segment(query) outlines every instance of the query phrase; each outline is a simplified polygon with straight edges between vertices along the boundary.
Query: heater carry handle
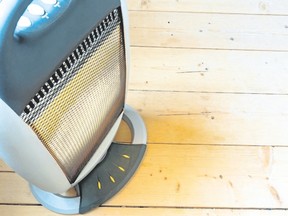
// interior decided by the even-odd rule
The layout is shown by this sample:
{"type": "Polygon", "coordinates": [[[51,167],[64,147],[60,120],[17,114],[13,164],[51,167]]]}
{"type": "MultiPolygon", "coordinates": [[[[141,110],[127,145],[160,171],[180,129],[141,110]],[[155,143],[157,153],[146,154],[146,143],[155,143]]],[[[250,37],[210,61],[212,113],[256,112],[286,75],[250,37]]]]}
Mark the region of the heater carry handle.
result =
{"type": "Polygon", "coordinates": [[[0,39],[5,38],[5,40],[13,40],[16,27],[19,20],[29,5],[32,1],[33,0],[2,0],[0,6],[0,22],[1,30],[0,39]]]}

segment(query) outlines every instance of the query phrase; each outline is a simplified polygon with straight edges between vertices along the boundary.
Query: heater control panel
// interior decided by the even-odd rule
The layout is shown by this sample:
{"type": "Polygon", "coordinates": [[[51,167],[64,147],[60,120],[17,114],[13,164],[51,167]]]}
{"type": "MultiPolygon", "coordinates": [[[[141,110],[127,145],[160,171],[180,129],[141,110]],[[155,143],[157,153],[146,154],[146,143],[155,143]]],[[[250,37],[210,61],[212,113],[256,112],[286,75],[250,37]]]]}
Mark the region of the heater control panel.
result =
{"type": "Polygon", "coordinates": [[[38,30],[43,29],[60,17],[65,11],[68,7],[70,3],[70,1],[64,0],[34,0],[27,8],[26,10],[19,20],[16,29],[16,33],[27,32],[37,31],[38,30]]]}

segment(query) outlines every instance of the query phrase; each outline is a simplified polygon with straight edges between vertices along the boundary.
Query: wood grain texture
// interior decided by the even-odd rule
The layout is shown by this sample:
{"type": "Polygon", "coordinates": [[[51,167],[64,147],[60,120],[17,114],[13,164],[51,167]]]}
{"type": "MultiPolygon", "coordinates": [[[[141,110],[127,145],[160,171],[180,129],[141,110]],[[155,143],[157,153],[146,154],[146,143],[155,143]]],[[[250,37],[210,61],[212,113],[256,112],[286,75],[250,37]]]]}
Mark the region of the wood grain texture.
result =
{"type": "Polygon", "coordinates": [[[288,32],[288,16],[264,16],[250,15],[228,14],[199,14],[189,13],[132,11],[129,13],[130,18],[131,46],[138,46],[161,47],[188,48],[243,50],[259,50],[288,51],[288,46],[287,34],[288,32]]]}
{"type": "Polygon", "coordinates": [[[268,1],[270,0],[258,0],[242,1],[220,0],[128,0],[128,5],[130,10],[153,11],[189,12],[204,13],[217,13],[256,14],[263,15],[261,14],[272,15],[288,15],[287,7],[288,9],[288,4],[286,1],[278,0],[268,1]]]}
{"type": "MultiPolygon", "coordinates": [[[[164,216],[170,215],[177,216],[228,216],[232,215],[243,216],[253,216],[257,215],[268,216],[282,216],[286,214],[285,211],[277,210],[240,210],[218,209],[189,209],[157,208],[140,208],[106,207],[102,207],[84,215],[91,216],[97,215],[106,216],[136,216],[134,215],[141,216],[153,215],[164,216]]],[[[29,216],[32,214],[44,216],[58,216],[59,214],[54,213],[47,210],[41,207],[37,206],[5,206],[0,206],[1,216],[18,216],[20,215],[25,216],[29,216]]]]}
{"type": "Polygon", "coordinates": [[[131,70],[129,88],[136,90],[185,91],[199,92],[238,93],[275,94],[288,94],[288,87],[287,83],[288,77],[288,52],[265,52],[225,50],[181,49],[169,48],[161,48],[133,47],[131,50],[131,70]]]}
{"type": "MultiPolygon", "coordinates": [[[[220,208],[224,206],[232,208],[288,208],[288,202],[287,185],[288,177],[288,148],[279,147],[235,146],[177,145],[149,145],[147,153],[142,165],[134,177],[120,193],[104,204],[110,206],[174,207],[188,208],[220,208]]],[[[17,175],[13,173],[1,173],[0,177],[1,185],[1,193],[9,196],[0,196],[0,203],[5,204],[38,204],[29,191],[28,184],[17,175]]]]}
{"type": "MultiPolygon", "coordinates": [[[[288,142],[288,134],[286,130],[288,126],[288,101],[286,95],[268,95],[246,94],[193,93],[186,92],[130,91],[128,95],[128,103],[136,108],[144,118],[148,131],[148,143],[154,143],[199,144],[238,145],[276,145],[287,146],[288,142]]],[[[123,133],[123,139],[127,136],[123,133]]]]}

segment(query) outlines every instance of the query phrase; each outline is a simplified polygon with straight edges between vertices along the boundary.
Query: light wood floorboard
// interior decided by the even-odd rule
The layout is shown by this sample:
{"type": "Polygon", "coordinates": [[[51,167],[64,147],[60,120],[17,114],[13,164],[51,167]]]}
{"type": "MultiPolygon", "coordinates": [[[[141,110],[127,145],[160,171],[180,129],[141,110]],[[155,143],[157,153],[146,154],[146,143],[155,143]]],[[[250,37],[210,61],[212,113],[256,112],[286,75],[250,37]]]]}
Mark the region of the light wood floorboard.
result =
{"type": "MultiPolygon", "coordinates": [[[[127,99],[127,103],[137,109],[144,119],[148,132],[148,149],[142,164],[134,176],[124,189],[101,207],[90,212],[86,215],[110,216],[129,215],[202,216],[283,216],[288,215],[288,69],[288,2],[281,0],[252,0],[248,1],[218,0],[128,0],[131,42],[131,71],[127,99]]],[[[31,193],[27,183],[0,160],[0,216],[39,216],[52,216],[57,215],[39,205],[31,193]]],[[[129,142],[130,136],[126,126],[122,124],[116,139],[125,142],[129,142]]]]}

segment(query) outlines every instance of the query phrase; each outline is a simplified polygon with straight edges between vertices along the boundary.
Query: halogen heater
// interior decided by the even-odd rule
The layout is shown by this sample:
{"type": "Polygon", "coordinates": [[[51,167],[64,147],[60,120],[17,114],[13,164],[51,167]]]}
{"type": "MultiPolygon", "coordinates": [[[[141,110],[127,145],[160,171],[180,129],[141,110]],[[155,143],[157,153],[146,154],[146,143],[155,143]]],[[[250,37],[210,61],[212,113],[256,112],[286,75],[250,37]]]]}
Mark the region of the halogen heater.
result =
{"type": "Polygon", "coordinates": [[[118,192],[129,180],[141,162],[146,148],[146,129],[140,116],[130,107],[125,104],[125,99],[129,65],[129,49],[127,11],[125,0],[0,0],[0,158],[29,182],[32,193],[43,206],[58,213],[69,214],[84,213],[100,205],[118,192]],[[113,143],[113,140],[122,119],[129,125],[132,135],[132,144],[113,143]]]}

